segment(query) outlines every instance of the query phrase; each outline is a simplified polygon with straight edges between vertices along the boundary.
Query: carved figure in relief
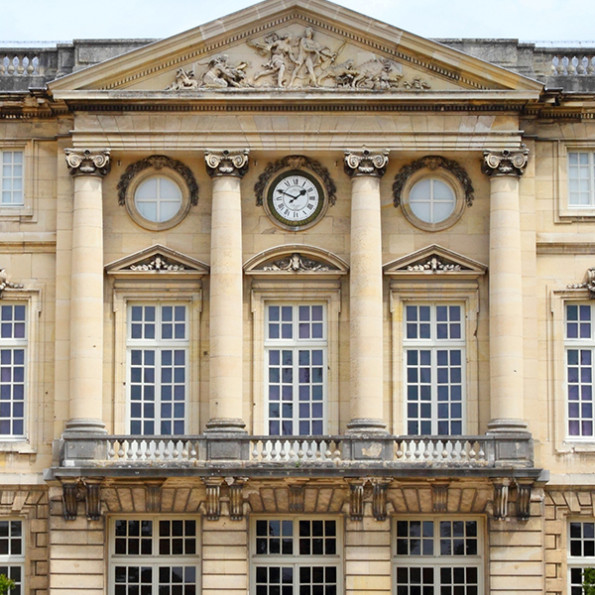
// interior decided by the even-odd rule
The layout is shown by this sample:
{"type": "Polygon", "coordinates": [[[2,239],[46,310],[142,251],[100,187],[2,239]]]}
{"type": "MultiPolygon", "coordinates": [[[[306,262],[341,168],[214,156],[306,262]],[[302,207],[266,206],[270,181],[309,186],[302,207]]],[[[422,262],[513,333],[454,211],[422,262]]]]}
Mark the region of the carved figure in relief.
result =
{"type": "Polygon", "coordinates": [[[263,70],[255,74],[253,80],[255,81],[264,76],[271,76],[277,74],[277,87],[284,87],[284,76],[289,65],[288,61],[291,57],[292,45],[292,39],[290,35],[281,35],[275,32],[264,38],[264,42],[249,41],[248,44],[260,53],[264,55],[270,54],[269,61],[263,65],[263,70]]]}
{"type": "Polygon", "coordinates": [[[314,33],[312,29],[307,27],[299,41],[297,56],[290,56],[295,66],[290,81],[289,86],[293,86],[295,80],[305,68],[309,77],[309,83],[313,86],[318,86],[318,81],[315,69],[321,65],[327,59],[332,61],[336,60],[337,52],[332,53],[328,47],[325,47],[312,38],[314,33]]]}
{"type": "Polygon", "coordinates": [[[199,87],[199,83],[194,77],[194,71],[186,71],[182,68],[179,68],[176,73],[176,77],[173,83],[164,90],[178,90],[195,89],[199,87]]]}
{"type": "Polygon", "coordinates": [[[376,58],[363,63],[357,67],[358,74],[351,83],[352,88],[370,89],[379,90],[385,90],[398,87],[402,77],[400,65],[389,59],[380,59],[376,58]]]}
{"type": "Polygon", "coordinates": [[[213,57],[208,64],[208,70],[204,74],[202,78],[203,87],[214,88],[241,87],[248,86],[244,79],[246,75],[245,70],[247,66],[247,62],[241,62],[235,66],[231,66],[228,62],[228,57],[225,53],[213,57]]]}

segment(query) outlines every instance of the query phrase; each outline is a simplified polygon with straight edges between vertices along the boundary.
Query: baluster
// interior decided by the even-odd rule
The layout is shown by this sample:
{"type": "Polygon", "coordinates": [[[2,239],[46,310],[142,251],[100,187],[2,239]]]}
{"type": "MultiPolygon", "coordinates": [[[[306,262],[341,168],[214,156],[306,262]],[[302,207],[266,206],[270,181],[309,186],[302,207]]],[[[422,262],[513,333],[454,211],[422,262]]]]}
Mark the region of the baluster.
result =
{"type": "Polygon", "coordinates": [[[592,75],[595,71],[595,57],[587,57],[587,61],[586,74],[588,75],[592,75]]]}
{"type": "Polygon", "coordinates": [[[8,74],[9,76],[13,76],[15,71],[15,66],[14,62],[16,59],[16,57],[15,57],[11,60],[9,60],[8,67],[8,74]]]}

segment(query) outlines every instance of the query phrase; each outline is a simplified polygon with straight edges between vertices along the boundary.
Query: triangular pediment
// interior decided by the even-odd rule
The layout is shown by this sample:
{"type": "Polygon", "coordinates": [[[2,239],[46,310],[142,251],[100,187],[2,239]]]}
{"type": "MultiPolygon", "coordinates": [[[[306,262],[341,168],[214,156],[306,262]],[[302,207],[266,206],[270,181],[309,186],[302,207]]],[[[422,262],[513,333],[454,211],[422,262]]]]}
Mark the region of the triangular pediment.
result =
{"type": "Polygon", "coordinates": [[[209,268],[206,264],[162,245],[157,244],[106,265],[105,270],[108,275],[117,278],[155,277],[186,278],[197,279],[208,274],[209,268]]]}
{"type": "Polygon", "coordinates": [[[246,96],[262,100],[271,94],[313,91],[333,97],[344,93],[356,96],[363,94],[431,95],[462,91],[487,92],[516,92],[520,98],[536,97],[543,88],[540,83],[462,53],[343,8],[325,0],[266,0],[249,8],[56,80],[48,86],[57,98],[138,100],[147,97],[176,100],[217,97],[246,96]]]}
{"type": "Polygon", "coordinates": [[[429,246],[384,265],[384,274],[389,277],[408,277],[444,275],[475,277],[485,274],[488,266],[435,244],[429,246]]]}

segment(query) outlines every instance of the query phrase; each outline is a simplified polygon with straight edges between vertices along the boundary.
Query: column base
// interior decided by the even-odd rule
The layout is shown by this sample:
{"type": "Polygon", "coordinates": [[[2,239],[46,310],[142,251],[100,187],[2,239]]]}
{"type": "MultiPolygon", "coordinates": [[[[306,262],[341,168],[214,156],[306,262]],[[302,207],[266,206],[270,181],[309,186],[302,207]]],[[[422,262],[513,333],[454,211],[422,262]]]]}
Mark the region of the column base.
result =
{"type": "Polygon", "coordinates": [[[519,433],[530,434],[527,423],[525,421],[518,419],[499,418],[497,419],[492,419],[488,424],[486,434],[508,434],[512,433],[517,434],[519,433]]]}
{"type": "Polygon", "coordinates": [[[206,425],[205,432],[206,434],[210,434],[247,433],[245,422],[240,418],[213,418],[208,421],[206,425]]]}
{"type": "Polygon", "coordinates": [[[350,435],[384,434],[388,434],[386,425],[382,420],[370,418],[354,418],[347,425],[347,434],[350,435]]]}
{"type": "Polygon", "coordinates": [[[87,434],[91,435],[93,434],[106,435],[107,431],[105,425],[102,420],[86,418],[75,418],[67,421],[64,429],[63,436],[66,437],[73,435],[87,434]]]}

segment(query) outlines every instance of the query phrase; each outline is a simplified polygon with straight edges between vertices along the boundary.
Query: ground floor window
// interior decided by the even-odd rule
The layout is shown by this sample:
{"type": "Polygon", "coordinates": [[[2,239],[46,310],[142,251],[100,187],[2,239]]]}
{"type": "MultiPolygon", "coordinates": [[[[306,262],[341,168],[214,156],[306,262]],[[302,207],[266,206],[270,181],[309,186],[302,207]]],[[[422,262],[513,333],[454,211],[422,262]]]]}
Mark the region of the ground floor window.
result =
{"type": "Polygon", "coordinates": [[[332,518],[301,518],[277,517],[275,518],[256,518],[252,520],[251,533],[252,562],[251,567],[251,594],[256,595],[335,595],[342,592],[341,566],[342,536],[339,522],[332,518]]]}
{"type": "Polygon", "coordinates": [[[569,526],[568,551],[568,566],[570,587],[569,591],[570,595],[583,595],[583,573],[585,568],[591,568],[595,567],[595,522],[589,521],[570,521],[569,526]]]}
{"type": "Polygon", "coordinates": [[[24,575],[25,551],[23,529],[23,524],[21,520],[0,520],[0,574],[4,574],[15,582],[15,587],[10,591],[11,595],[21,595],[24,591],[23,581],[24,575]]]}
{"type": "Polygon", "coordinates": [[[481,595],[483,591],[483,537],[480,519],[458,518],[427,518],[396,519],[393,532],[393,575],[395,582],[397,595],[481,595]]]}
{"type": "Polygon", "coordinates": [[[198,539],[200,527],[198,518],[135,517],[110,519],[110,592],[114,595],[194,595],[198,593],[200,576],[198,559],[199,551],[198,539]]]}

